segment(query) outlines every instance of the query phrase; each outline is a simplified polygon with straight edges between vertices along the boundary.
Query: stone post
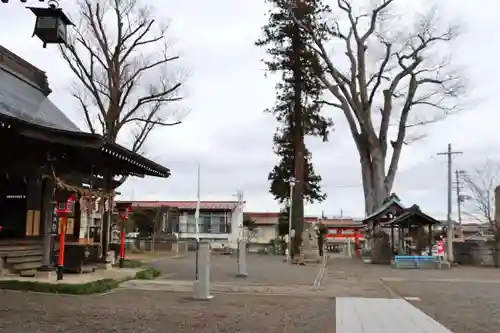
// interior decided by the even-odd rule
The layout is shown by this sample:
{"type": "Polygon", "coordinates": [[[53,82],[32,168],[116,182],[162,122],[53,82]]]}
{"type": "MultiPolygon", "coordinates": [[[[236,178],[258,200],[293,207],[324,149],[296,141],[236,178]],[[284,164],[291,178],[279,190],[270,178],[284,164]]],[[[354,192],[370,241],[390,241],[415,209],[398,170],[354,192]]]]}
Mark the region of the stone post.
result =
{"type": "Polygon", "coordinates": [[[352,256],[351,239],[350,238],[347,238],[347,254],[348,258],[351,258],[352,256]]]}
{"type": "Polygon", "coordinates": [[[238,253],[238,268],[237,277],[243,277],[243,278],[247,277],[248,273],[247,272],[246,251],[246,243],[244,239],[239,240],[238,248],[239,246],[238,253]]]}
{"type": "Polygon", "coordinates": [[[199,250],[197,266],[198,275],[198,279],[194,282],[193,289],[193,298],[196,300],[208,300],[214,297],[210,295],[210,253],[209,242],[203,240],[199,242],[199,250]]]}

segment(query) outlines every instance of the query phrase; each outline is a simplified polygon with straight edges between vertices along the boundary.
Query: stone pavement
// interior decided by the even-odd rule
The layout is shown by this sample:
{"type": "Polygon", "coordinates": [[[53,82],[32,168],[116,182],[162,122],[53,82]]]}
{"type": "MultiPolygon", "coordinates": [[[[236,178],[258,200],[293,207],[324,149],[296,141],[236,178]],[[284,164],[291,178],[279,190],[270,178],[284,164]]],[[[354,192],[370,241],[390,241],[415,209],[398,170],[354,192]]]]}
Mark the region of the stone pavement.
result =
{"type": "Polygon", "coordinates": [[[362,298],[346,298],[336,298],[336,333],[452,333],[452,332],[424,313],[403,299],[362,298]]]}
{"type": "MultiPolygon", "coordinates": [[[[325,288],[303,285],[286,285],[282,286],[270,285],[248,284],[237,284],[226,282],[216,282],[210,284],[210,290],[212,293],[233,294],[256,294],[265,295],[288,296],[299,296],[320,297],[333,298],[335,294],[330,288],[325,288]]],[[[182,292],[191,293],[193,290],[193,282],[180,280],[130,280],[122,284],[120,288],[127,290],[138,290],[164,292],[182,292]]]]}

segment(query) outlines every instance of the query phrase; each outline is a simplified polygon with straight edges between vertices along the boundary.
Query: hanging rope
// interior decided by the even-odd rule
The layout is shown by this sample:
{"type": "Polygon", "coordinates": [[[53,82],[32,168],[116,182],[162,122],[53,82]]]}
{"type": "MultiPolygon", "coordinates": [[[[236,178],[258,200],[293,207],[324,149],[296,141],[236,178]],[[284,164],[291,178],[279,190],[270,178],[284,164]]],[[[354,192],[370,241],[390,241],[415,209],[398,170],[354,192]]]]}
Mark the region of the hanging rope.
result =
{"type": "Polygon", "coordinates": [[[64,182],[61,178],[57,177],[53,168],[52,168],[52,175],[48,175],[46,174],[42,175],[42,179],[50,179],[54,181],[56,188],[69,192],[78,194],[82,196],[92,198],[93,196],[98,197],[105,199],[113,198],[117,194],[114,190],[107,194],[104,190],[96,190],[87,188],[80,186],[71,185],[64,182]]]}

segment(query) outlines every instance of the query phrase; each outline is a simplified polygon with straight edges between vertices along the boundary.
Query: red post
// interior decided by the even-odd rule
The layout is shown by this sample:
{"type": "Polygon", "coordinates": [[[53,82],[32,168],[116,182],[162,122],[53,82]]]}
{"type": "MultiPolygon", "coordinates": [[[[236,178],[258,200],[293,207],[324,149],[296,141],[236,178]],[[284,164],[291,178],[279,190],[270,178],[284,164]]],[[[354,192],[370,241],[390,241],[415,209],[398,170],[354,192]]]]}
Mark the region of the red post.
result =
{"type": "Polygon", "coordinates": [[[63,279],[64,259],[65,239],[66,227],[66,216],[61,216],[60,220],[59,251],[58,261],[57,274],[57,280],[61,280],[63,279]]]}
{"type": "Polygon", "coordinates": [[[121,269],[122,268],[124,267],[125,253],[125,227],[123,222],[122,224],[121,233],[120,252],[120,261],[119,265],[121,269]]]}

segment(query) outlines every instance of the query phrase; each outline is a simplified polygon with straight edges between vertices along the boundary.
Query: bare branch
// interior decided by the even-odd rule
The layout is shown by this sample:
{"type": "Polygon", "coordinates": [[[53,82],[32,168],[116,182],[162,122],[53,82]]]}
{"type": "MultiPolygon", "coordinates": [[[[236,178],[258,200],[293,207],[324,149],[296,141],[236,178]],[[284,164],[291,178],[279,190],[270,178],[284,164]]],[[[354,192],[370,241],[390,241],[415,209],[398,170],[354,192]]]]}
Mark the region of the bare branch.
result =
{"type": "Polygon", "coordinates": [[[73,93],[73,97],[77,99],[81,107],[84,112],[84,115],[87,126],[88,126],[91,133],[95,134],[96,132],[95,128],[92,121],[90,117],[90,113],[89,108],[87,104],[84,99],[85,99],[85,95],[77,94],[78,93],[73,93]]]}
{"type": "Polygon", "coordinates": [[[321,100],[320,101],[316,101],[315,103],[320,104],[331,106],[337,108],[342,109],[342,104],[332,102],[321,100]]]}
{"type": "Polygon", "coordinates": [[[157,126],[173,126],[181,123],[181,119],[175,118],[174,103],[183,100],[180,92],[185,78],[179,76],[174,63],[180,57],[173,55],[166,36],[167,26],[159,27],[152,17],[150,8],[140,4],[140,0],[112,0],[104,3],[97,0],[81,0],[79,9],[80,21],[77,29],[73,34],[73,45],[65,49],[61,48],[61,52],[68,65],[75,75],[80,88],[79,93],[73,95],[78,101],[90,131],[94,133],[100,133],[108,140],[115,142],[120,131],[125,128],[133,136],[132,151],[138,151],[142,147],[151,131],[157,126]],[[81,93],[82,88],[85,94],[81,93]]]}
{"type": "Polygon", "coordinates": [[[494,198],[494,192],[500,181],[500,165],[497,161],[488,160],[485,164],[468,172],[463,175],[463,179],[467,190],[465,199],[470,199],[465,201],[470,210],[470,214],[483,222],[488,222],[495,227],[494,218],[494,211],[495,207],[494,198]]]}
{"type": "Polygon", "coordinates": [[[453,47],[446,48],[457,38],[456,26],[446,24],[435,8],[428,9],[423,15],[416,13],[405,13],[405,21],[414,20],[412,27],[402,26],[396,15],[391,15],[398,0],[381,0],[370,10],[366,11],[360,1],[337,0],[335,13],[340,13],[345,17],[329,23],[326,17],[323,22],[308,23],[297,19],[290,10],[293,19],[307,38],[306,45],[317,57],[318,63],[314,72],[334,98],[329,104],[342,111],[350,128],[363,164],[364,191],[375,191],[379,204],[390,193],[396,174],[403,146],[412,141],[406,139],[410,129],[437,121],[457,110],[457,99],[463,96],[465,86],[461,76],[454,72],[448,55],[453,47]],[[370,63],[368,53],[375,54],[381,49],[380,57],[374,65],[370,63]],[[334,54],[330,54],[326,45],[331,43],[335,45],[334,54]],[[336,54],[345,54],[347,61],[337,61],[336,54]],[[389,128],[396,128],[395,138],[389,138],[389,128]]]}

